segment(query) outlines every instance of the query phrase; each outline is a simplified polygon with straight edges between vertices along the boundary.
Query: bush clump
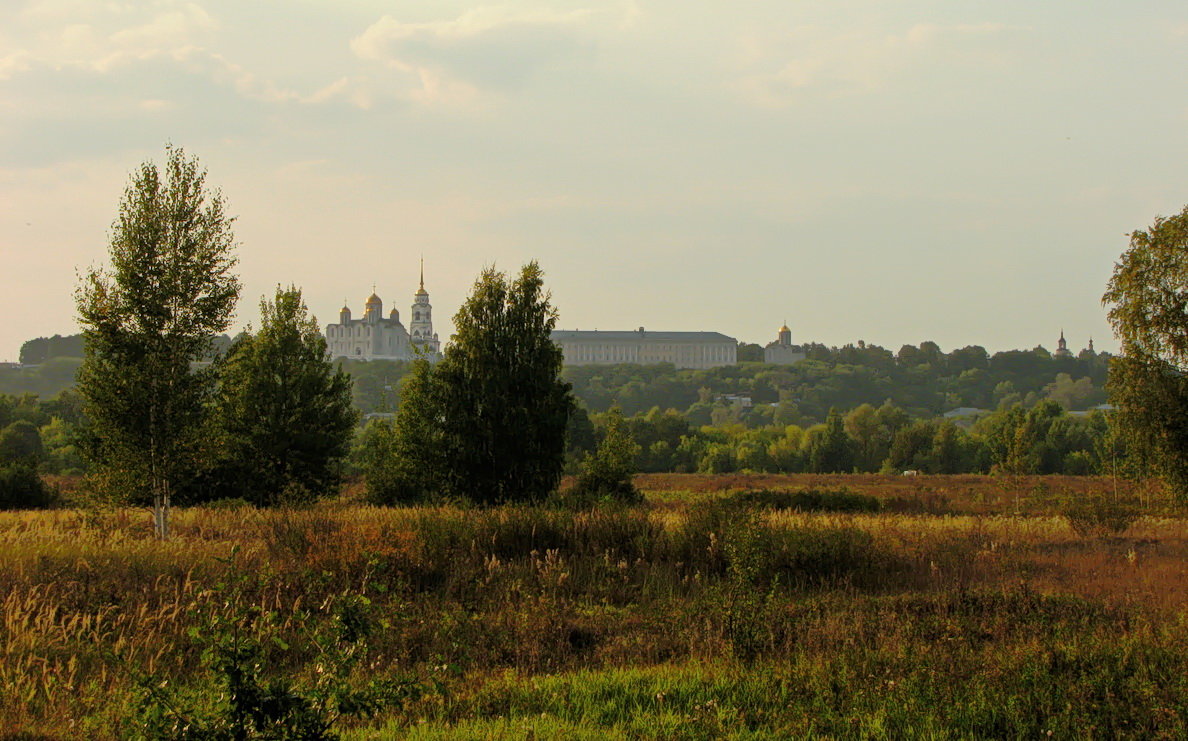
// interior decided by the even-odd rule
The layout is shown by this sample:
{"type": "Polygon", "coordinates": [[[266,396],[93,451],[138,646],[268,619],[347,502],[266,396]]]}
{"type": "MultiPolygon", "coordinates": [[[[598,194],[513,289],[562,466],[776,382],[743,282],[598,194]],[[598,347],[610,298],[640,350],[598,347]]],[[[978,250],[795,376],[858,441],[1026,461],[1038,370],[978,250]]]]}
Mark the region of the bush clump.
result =
{"type": "Polygon", "coordinates": [[[1076,497],[1064,504],[1061,512],[1075,532],[1082,537],[1100,537],[1121,536],[1142,514],[1142,508],[1137,500],[1127,497],[1096,494],[1076,497]]]}
{"type": "Polygon", "coordinates": [[[774,578],[786,584],[818,584],[840,579],[875,582],[885,575],[888,559],[878,549],[869,533],[851,526],[822,527],[818,526],[787,527],[768,523],[753,509],[727,501],[707,502],[692,509],[682,527],[671,535],[671,558],[703,573],[722,575],[740,572],[752,573],[763,588],[768,588],[774,578]]]}
{"type": "Polygon", "coordinates": [[[577,478],[574,486],[559,499],[561,503],[573,506],[583,506],[601,502],[617,502],[629,504],[637,504],[643,501],[642,495],[633,484],[632,476],[635,470],[635,459],[639,452],[639,447],[631,438],[625,427],[620,410],[616,406],[608,413],[603,437],[594,453],[588,455],[577,478]]]}
{"type": "Polygon", "coordinates": [[[50,507],[54,501],[54,493],[44,482],[31,465],[18,463],[0,467],[0,509],[36,509],[50,507]]]}
{"type": "Polygon", "coordinates": [[[735,504],[774,509],[793,509],[802,511],[823,512],[871,513],[882,511],[881,502],[873,496],[856,493],[844,488],[836,489],[775,490],[761,489],[741,491],[729,497],[727,501],[735,504]]]}

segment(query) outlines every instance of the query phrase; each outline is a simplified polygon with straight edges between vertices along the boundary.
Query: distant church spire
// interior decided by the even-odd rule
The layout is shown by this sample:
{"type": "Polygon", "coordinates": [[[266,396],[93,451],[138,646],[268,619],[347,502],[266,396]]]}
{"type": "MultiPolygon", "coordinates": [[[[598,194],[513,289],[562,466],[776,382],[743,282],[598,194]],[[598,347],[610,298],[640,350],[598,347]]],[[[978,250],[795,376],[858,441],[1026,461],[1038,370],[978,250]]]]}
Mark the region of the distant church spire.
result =
{"type": "Polygon", "coordinates": [[[432,307],[429,301],[429,295],[424,286],[423,254],[420,260],[420,285],[414,296],[409,327],[409,331],[414,348],[420,348],[434,356],[441,351],[437,334],[433,331],[432,320],[432,307]]]}
{"type": "Polygon", "coordinates": [[[1054,354],[1055,357],[1070,357],[1072,352],[1067,349],[1067,342],[1064,335],[1063,329],[1061,329],[1060,337],[1058,341],[1058,346],[1056,351],[1054,354]]]}

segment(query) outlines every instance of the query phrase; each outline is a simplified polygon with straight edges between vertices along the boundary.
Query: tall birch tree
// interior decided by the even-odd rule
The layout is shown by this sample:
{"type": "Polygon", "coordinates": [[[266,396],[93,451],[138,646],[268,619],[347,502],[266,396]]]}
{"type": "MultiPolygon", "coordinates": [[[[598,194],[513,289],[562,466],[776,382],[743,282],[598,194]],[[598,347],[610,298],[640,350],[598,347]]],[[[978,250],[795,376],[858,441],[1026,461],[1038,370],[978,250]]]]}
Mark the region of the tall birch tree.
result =
{"type": "Polygon", "coordinates": [[[78,380],[89,424],[85,451],[103,482],[120,487],[129,500],[151,498],[157,537],[167,538],[171,495],[196,467],[215,378],[212,370],[199,362],[210,358],[213,338],[228,328],[241,287],[235,274],[234,237],[221,193],[207,189],[205,171],[180,148],[167,147],[164,168],[147,161],[131,176],[110,234],[109,267],[88,270],[76,292],[76,304],[87,345],[78,380]]]}
{"type": "Polygon", "coordinates": [[[1149,229],[1132,232],[1128,250],[1120,257],[1102,300],[1122,351],[1110,362],[1107,388],[1111,402],[1116,408],[1111,422],[1129,453],[1128,467],[1139,473],[1150,471],[1159,474],[1182,501],[1188,502],[1188,206],[1172,217],[1157,217],[1149,229]]]}

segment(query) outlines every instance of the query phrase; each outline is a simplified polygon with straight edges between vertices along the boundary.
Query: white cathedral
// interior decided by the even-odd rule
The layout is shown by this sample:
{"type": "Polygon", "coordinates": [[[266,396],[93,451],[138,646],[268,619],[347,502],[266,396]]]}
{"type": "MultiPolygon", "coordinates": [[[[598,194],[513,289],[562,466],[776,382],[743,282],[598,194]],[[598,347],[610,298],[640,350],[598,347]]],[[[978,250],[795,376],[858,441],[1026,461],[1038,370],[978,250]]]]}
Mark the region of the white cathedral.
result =
{"type": "Polygon", "coordinates": [[[366,301],[364,314],[361,319],[352,319],[350,308],[344,305],[340,312],[340,322],[326,326],[325,333],[329,355],[333,358],[346,358],[360,360],[388,360],[407,361],[422,357],[434,361],[440,358],[440,343],[432,325],[432,308],[424,283],[422,266],[419,290],[415,293],[408,330],[401,322],[399,311],[393,307],[387,319],[383,315],[383,302],[374,292],[366,301]]]}

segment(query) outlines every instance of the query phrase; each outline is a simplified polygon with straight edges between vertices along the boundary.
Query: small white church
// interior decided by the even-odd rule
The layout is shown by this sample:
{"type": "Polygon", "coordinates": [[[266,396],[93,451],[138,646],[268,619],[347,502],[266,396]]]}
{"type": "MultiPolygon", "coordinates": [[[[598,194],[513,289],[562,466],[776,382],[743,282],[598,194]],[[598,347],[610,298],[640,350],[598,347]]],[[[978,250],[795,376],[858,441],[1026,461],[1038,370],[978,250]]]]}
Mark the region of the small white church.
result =
{"type": "Polygon", "coordinates": [[[401,320],[399,311],[393,308],[387,318],[383,316],[383,302],[375,292],[366,301],[363,318],[353,320],[350,308],[344,305],[340,312],[339,323],[327,325],[325,332],[328,352],[332,358],[345,358],[359,360],[385,360],[408,361],[419,358],[435,361],[440,358],[440,341],[432,326],[432,308],[424,283],[422,264],[419,288],[414,295],[409,326],[405,328],[401,320]]]}
{"type": "Polygon", "coordinates": [[[767,344],[764,349],[764,362],[770,364],[791,365],[806,359],[807,355],[801,347],[793,345],[791,341],[791,331],[785,322],[778,331],[776,341],[767,344]]]}

